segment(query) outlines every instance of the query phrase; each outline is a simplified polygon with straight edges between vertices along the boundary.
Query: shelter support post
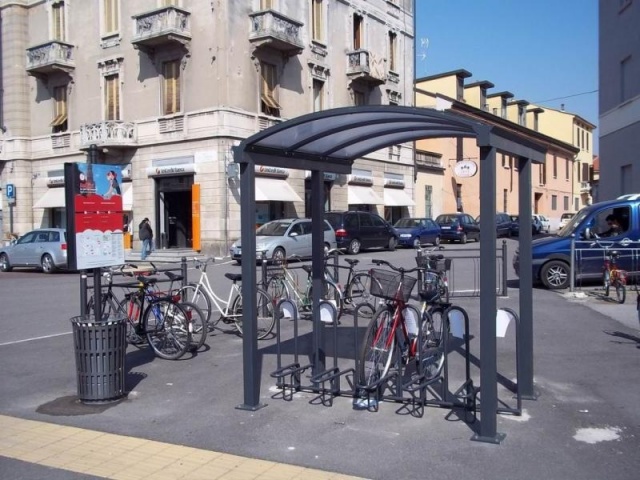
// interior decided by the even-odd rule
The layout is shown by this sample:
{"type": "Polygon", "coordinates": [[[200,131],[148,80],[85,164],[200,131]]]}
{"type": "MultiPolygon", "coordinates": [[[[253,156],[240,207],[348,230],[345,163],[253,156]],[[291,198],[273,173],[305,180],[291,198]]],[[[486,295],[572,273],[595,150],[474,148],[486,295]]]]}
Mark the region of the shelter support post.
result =
{"type": "Polygon", "coordinates": [[[532,230],[531,226],[532,206],[531,190],[532,182],[532,163],[530,159],[525,157],[518,157],[519,174],[519,290],[520,328],[518,338],[517,352],[518,356],[517,387],[522,399],[536,399],[533,384],[533,337],[532,290],[533,286],[532,269],[532,230]]]}
{"type": "Polygon", "coordinates": [[[243,369],[244,391],[244,403],[237,406],[238,409],[251,410],[256,410],[266,405],[259,404],[260,394],[260,372],[257,349],[257,298],[255,290],[257,282],[256,275],[256,246],[255,225],[256,221],[255,202],[255,169],[253,163],[246,161],[242,151],[234,151],[236,164],[240,162],[241,214],[242,263],[243,337],[243,369]]]}
{"type": "Polygon", "coordinates": [[[322,298],[324,273],[324,173],[314,169],[311,174],[311,207],[312,229],[312,309],[313,331],[313,355],[312,370],[313,376],[325,370],[326,356],[323,339],[323,326],[320,317],[320,302],[322,298]]]}
{"type": "Polygon", "coordinates": [[[489,146],[480,146],[480,214],[481,218],[480,227],[480,267],[483,280],[480,286],[480,384],[481,412],[480,431],[472,436],[471,440],[497,444],[501,442],[505,435],[497,433],[497,410],[498,406],[497,387],[496,326],[497,302],[496,290],[497,274],[497,263],[495,254],[497,235],[495,224],[496,214],[496,148],[489,146]]]}

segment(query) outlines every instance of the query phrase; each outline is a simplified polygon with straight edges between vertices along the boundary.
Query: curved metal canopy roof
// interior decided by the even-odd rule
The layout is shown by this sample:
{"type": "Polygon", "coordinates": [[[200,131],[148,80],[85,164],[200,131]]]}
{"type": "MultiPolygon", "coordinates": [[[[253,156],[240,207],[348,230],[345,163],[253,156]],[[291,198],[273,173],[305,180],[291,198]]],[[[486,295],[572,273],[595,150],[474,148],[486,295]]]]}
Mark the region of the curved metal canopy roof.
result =
{"type": "Polygon", "coordinates": [[[259,164],[316,170],[318,165],[300,165],[304,160],[321,161],[324,171],[344,171],[339,166],[349,164],[355,159],[389,146],[422,139],[446,137],[476,137],[478,145],[493,146],[517,155],[521,155],[536,161],[544,160],[544,148],[537,144],[496,126],[483,123],[449,111],[445,112],[427,108],[382,105],[339,108],[303,115],[255,134],[242,142],[237,149],[243,153],[245,158],[240,160],[259,164]],[[293,163],[284,159],[296,159],[293,163]],[[338,168],[330,168],[331,164],[338,168]]]}

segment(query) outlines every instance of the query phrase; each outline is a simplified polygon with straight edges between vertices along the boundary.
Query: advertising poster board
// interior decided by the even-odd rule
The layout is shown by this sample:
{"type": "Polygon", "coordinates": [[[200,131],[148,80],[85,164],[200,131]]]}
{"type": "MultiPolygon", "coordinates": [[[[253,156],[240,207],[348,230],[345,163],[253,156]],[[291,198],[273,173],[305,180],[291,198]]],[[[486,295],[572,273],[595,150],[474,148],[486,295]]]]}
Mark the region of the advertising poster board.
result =
{"type": "Polygon", "coordinates": [[[124,264],[123,210],[122,192],[121,188],[122,176],[121,166],[100,164],[65,163],[65,186],[67,225],[68,255],[69,268],[75,270],[93,269],[108,266],[124,264]]]}

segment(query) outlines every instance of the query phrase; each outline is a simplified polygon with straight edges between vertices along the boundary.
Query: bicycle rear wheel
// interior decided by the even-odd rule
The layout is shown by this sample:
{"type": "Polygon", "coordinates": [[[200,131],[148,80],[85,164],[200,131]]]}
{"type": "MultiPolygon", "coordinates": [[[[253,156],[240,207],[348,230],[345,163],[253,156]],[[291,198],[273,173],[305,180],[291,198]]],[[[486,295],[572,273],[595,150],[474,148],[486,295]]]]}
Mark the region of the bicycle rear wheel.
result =
{"type": "MultiPolygon", "coordinates": [[[[262,289],[256,289],[257,333],[257,339],[263,339],[271,333],[275,324],[275,309],[271,297],[262,289]]],[[[243,335],[243,305],[242,296],[240,293],[233,301],[231,308],[231,317],[239,334],[243,335]]]]}
{"type": "Polygon", "coordinates": [[[372,296],[371,291],[371,287],[372,277],[367,273],[361,273],[354,275],[346,288],[345,302],[351,304],[354,312],[362,305],[364,306],[358,310],[358,314],[364,318],[370,318],[373,316],[375,309],[375,297],[372,296]]]}
{"type": "Polygon", "coordinates": [[[280,301],[284,299],[291,299],[291,293],[284,278],[280,275],[275,275],[268,279],[266,286],[266,290],[267,294],[271,296],[272,301],[275,307],[277,307],[280,301]]]}
{"type": "MultiPolygon", "coordinates": [[[[101,311],[103,316],[108,315],[106,316],[114,315],[119,313],[119,306],[116,302],[113,297],[110,293],[102,293],[101,311]]],[[[86,307],[87,314],[95,313],[95,300],[93,294],[87,302],[87,309],[86,307]]]]}
{"type": "Polygon", "coordinates": [[[181,306],[186,310],[189,322],[188,328],[191,338],[190,350],[195,351],[199,350],[205,344],[208,332],[208,326],[205,315],[201,309],[197,305],[190,302],[181,302],[181,306]]]}
{"type": "Polygon", "coordinates": [[[211,325],[218,324],[219,318],[212,320],[212,302],[207,292],[201,287],[196,284],[187,284],[179,290],[182,300],[196,305],[206,317],[205,320],[211,325]]]}
{"type": "Polygon", "coordinates": [[[161,298],[151,302],[145,310],[143,323],[149,344],[157,355],[162,358],[173,360],[180,358],[189,348],[191,344],[191,340],[188,327],[188,314],[181,305],[166,298],[161,298]]]}
{"type": "Polygon", "coordinates": [[[357,375],[358,385],[368,389],[375,388],[379,381],[386,376],[391,366],[396,344],[393,329],[393,311],[387,308],[377,312],[371,320],[367,328],[361,348],[358,365],[357,375]]]}
{"type": "Polygon", "coordinates": [[[604,295],[608,297],[610,292],[610,273],[609,271],[605,271],[603,275],[603,283],[605,291],[604,295]]]}
{"type": "Polygon", "coordinates": [[[626,297],[626,288],[624,284],[619,280],[616,280],[614,283],[616,294],[617,302],[621,304],[625,303],[626,297]]]}

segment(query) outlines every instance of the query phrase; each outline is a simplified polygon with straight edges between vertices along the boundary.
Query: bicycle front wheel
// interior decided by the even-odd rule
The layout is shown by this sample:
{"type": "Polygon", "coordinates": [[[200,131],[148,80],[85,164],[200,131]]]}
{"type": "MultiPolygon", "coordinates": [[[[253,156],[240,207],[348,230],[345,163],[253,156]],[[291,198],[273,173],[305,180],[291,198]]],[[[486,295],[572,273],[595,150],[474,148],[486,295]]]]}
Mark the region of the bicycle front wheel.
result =
{"type": "Polygon", "coordinates": [[[205,344],[208,332],[208,326],[205,315],[201,309],[196,304],[189,302],[181,302],[181,306],[185,309],[188,319],[188,329],[191,339],[191,343],[190,347],[191,351],[197,351],[205,344]]]}
{"type": "Polygon", "coordinates": [[[618,303],[622,304],[625,302],[626,298],[626,288],[624,284],[619,280],[616,280],[614,284],[616,293],[616,298],[618,303]]]}
{"type": "MultiPolygon", "coordinates": [[[[257,297],[256,300],[257,322],[256,326],[258,340],[263,339],[271,333],[275,324],[275,309],[271,298],[263,289],[257,289],[256,292],[257,297]]],[[[243,301],[242,296],[240,293],[233,301],[231,308],[231,317],[239,334],[242,335],[243,331],[243,301]]]]}
{"type": "Polygon", "coordinates": [[[266,290],[267,294],[271,296],[272,301],[275,307],[277,307],[280,301],[284,299],[291,299],[291,293],[283,276],[277,275],[271,277],[267,282],[266,286],[266,290]]]}
{"type": "Polygon", "coordinates": [[[205,320],[210,324],[216,325],[219,320],[219,317],[212,322],[212,302],[208,295],[201,286],[194,284],[190,284],[183,287],[179,290],[182,300],[189,303],[195,304],[202,312],[206,316],[205,320]]]}
{"type": "Polygon", "coordinates": [[[141,300],[139,296],[135,295],[127,295],[120,303],[119,308],[127,318],[126,323],[126,334],[127,342],[139,348],[146,346],[146,340],[141,336],[139,326],[141,314],[141,300]]]}
{"type": "Polygon", "coordinates": [[[361,305],[365,305],[359,309],[358,314],[364,318],[371,318],[375,310],[375,297],[372,296],[371,289],[372,277],[367,273],[359,273],[354,276],[349,283],[346,288],[345,303],[349,302],[352,306],[354,313],[361,305]]]}
{"type": "Polygon", "coordinates": [[[445,355],[443,342],[445,309],[441,307],[433,307],[424,312],[422,322],[419,342],[420,348],[418,359],[420,367],[420,372],[427,381],[437,377],[441,372],[443,368],[445,355]]]}
{"type": "Polygon", "coordinates": [[[145,311],[144,318],[144,329],[146,333],[148,342],[157,356],[166,359],[174,360],[180,358],[189,348],[191,344],[191,340],[188,328],[188,315],[184,308],[179,304],[168,299],[162,298],[151,302],[145,311]]]}
{"type": "Polygon", "coordinates": [[[603,283],[605,291],[604,295],[609,297],[610,289],[610,275],[609,271],[605,271],[603,275],[603,283]]]}
{"type": "Polygon", "coordinates": [[[387,308],[377,312],[371,320],[367,328],[360,353],[357,372],[358,384],[363,387],[368,389],[375,388],[379,381],[387,375],[391,365],[395,349],[395,338],[393,330],[393,311],[387,308]]]}

